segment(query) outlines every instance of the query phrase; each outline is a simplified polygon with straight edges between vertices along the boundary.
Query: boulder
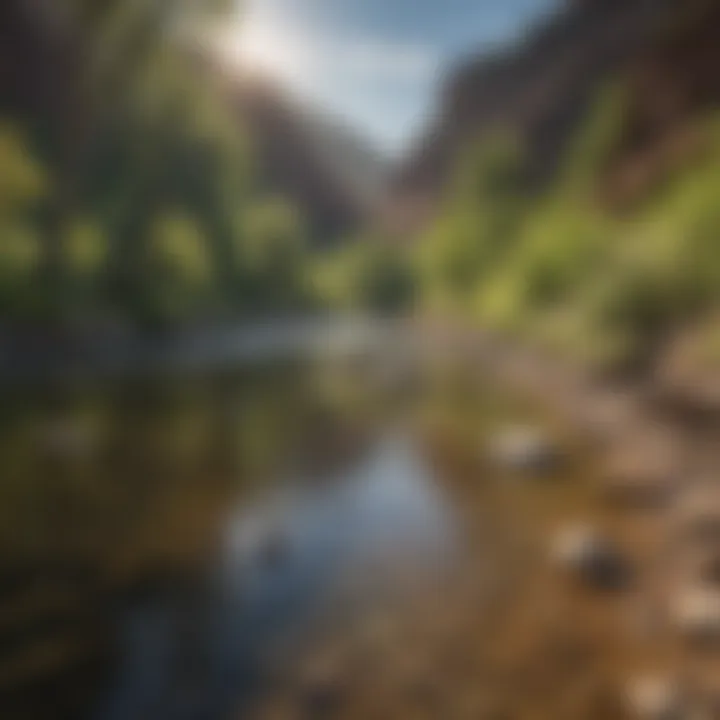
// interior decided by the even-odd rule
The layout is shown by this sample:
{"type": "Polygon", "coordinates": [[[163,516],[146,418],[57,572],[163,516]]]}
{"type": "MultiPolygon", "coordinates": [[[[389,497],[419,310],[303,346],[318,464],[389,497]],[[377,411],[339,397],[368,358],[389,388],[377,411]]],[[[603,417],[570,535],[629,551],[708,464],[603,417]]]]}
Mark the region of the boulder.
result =
{"type": "Polygon", "coordinates": [[[551,558],[558,567],[586,585],[603,589],[616,589],[626,584],[630,576],[630,566],[611,540],[590,525],[581,523],[562,528],[553,539],[551,547],[551,558]]]}
{"type": "Polygon", "coordinates": [[[289,561],[293,551],[293,541],[286,527],[279,520],[258,517],[240,526],[236,531],[232,539],[233,554],[246,570],[272,571],[282,567],[289,561]]]}
{"type": "Polygon", "coordinates": [[[488,443],[488,453],[493,462],[500,468],[508,471],[534,475],[540,475],[548,473],[554,470],[562,463],[563,455],[558,445],[541,430],[533,427],[516,426],[505,429],[497,433],[488,443]]]}

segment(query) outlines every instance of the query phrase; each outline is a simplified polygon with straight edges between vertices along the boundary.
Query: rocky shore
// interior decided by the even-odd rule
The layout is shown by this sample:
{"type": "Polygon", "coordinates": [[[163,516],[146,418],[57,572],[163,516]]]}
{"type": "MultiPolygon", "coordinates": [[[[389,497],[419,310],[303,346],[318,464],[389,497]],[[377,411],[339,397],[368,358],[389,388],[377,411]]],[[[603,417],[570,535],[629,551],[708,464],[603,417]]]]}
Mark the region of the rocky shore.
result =
{"type": "Polygon", "coordinates": [[[624,601],[614,620],[620,638],[631,643],[646,660],[635,663],[623,692],[627,716],[653,720],[669,718],[720,718],[720,480],[720,457],[717,453],[719,406],[714,403],[711,376],[704,376],[704,382],[688,382],[687,377],[702,377],[683,364],[662,363],[658,371],[640,380],[602,378],[545,354],[484,337],[472,349],[484,374],[540,404],[590,450],[597,463],[593,492],[596,504],[613,517],[610,531],[596,527],[591,520],[582,518],[558,530],[549,542],[549,556],[564,574],[591,589],[606,587],[607,576],[624,567],[632,581],[618,590],[624,601]]]}

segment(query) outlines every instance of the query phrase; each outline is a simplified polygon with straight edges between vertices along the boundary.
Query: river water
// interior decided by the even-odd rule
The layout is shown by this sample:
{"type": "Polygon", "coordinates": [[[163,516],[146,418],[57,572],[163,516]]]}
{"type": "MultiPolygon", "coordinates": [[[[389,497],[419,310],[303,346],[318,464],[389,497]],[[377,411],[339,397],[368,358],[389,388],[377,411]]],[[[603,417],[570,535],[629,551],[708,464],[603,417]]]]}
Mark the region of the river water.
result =
{"type": "MultiPolygon", "coordinates": [[[[481,452],[489,435],[509,422],[540,422],[534,412],[482,382],[474,368],[443,364],[425,367],[378,352],[337,355],[331,360],[272,357],[251,366],[238,360],[202,373],[196,367],[109,380],[74,379],[4,392],[0,430],[3,475],[0,496],[0,712],[2,718],[90,718],[96,720],[330,717],[522,717],[539,693],[567,687],[567,657],[571,657],[603,693],[602,650],[562,620],[567,609],[551,594],[542,546],[552,526],[586,507],[586,492],[574,466],[536,483],[498,476],[481,452]],[[533,662],[554,673],[538,691],[533,662]]],[[[547,717],[572,717],[578,706],[564,714],[549,702],[547,717]]],[[[579,626],[602,632],[602,618],[579,626]]]]}

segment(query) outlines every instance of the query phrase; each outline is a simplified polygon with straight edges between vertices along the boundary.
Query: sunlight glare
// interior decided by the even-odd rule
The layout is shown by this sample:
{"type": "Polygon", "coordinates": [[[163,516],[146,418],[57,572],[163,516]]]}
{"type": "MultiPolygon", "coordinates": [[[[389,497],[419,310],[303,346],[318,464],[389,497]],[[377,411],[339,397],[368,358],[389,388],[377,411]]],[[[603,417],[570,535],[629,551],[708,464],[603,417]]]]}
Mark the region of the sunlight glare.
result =
{"type": "Polygon", "coordinates": [[[250,17],[241,22],[238,26],[225,31],[223,45],[228,59],[241,71],[252,74],[269,75],[283,79],[301,79],[307,66],[307,52],[301,43],[288,32],[266,22],[257,21],[250,17]]]}

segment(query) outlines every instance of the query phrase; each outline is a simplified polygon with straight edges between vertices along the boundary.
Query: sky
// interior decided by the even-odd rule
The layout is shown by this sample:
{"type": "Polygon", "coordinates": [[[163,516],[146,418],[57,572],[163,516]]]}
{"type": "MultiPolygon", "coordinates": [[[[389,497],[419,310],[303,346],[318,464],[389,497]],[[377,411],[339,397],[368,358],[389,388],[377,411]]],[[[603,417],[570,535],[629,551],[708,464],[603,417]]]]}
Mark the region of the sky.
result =
{"type": "Polygon", "coordinates": [[[224,41],[231,57],[249,70],[273,76],[288,86],[295,94],[348,121],[382,151],[394,155],[402,153],[427,123],[443,72],[461,58],[512,38],[556,4],[558,0],[244,0],[236,22],[225,28],[224,41]]]}

